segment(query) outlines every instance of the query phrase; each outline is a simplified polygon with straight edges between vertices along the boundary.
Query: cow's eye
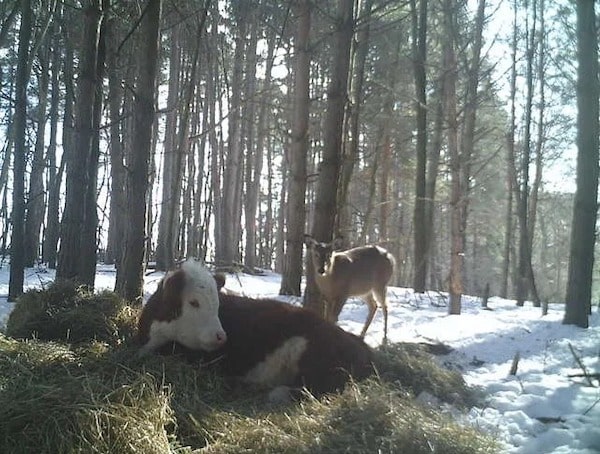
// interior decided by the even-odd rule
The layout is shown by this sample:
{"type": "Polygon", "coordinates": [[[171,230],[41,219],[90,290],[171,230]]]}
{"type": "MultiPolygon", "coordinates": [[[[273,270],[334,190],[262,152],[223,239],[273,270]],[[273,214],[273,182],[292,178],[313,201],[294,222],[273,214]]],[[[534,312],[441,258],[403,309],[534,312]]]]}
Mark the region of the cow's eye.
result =
{"type": "Polygon", "coordinates": [[[192,300],[188,303],[193,307],[198,308],[199,306],[199,302],[196,300],[192,300]]]}

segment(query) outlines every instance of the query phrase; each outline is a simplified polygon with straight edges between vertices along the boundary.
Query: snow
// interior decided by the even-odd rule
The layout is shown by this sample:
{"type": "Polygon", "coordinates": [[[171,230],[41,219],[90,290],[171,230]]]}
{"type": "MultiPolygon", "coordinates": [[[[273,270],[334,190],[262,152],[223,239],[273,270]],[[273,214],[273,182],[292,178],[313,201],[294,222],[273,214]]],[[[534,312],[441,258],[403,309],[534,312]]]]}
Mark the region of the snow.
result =
{"type": "MultiPolygon", "coordinates": [[[[588,330],[562,324],[563,306],[559,304],[550,305],[547,315],[542,316],[540,308],[535,308],[529,303],[519,309],[513,300],[490,298],[488,305],[491,310],[482,309],[479,298],[464,296],[461,316],[447,316],[447,295],[435,291],[419,295],[408,289],[392,287],[388,289],[389,323],[388,337],[391,342],[436,341],[452,347],[454,351],[439,359],[446,365],[460,370],[468,384],[479,387],[486,399],[480,407],[474,407],[465,415],[454,413],[462,424],[469,424],[494,435],[504,446],[501,452],[514,453],[592,454],[600,452],[600,383],[595,379],[591,387],[585,378],[568,376],[583,373],[571,350],[575,352],[590,373],[600,373],[600,314],[595,306],[588,330]],[[516,352],[520,355],[516,376],[508,375],[516,352]]],[[[300,297],[278,297],[280,276],[269,271],[260,276],[242,274],[228,275],[225,289],[253,296],[273,297],[294,304],[300,304],[300,297]]],[[[367,314],[367,306],[355,298],[346,303],[340,317],[339,326],[354,333],[360,332],[367,314]]],[[[14,305],[7,302],[9,272],[6,263],[0,266],[0,330],[4,325],[14,305]]],[[[25,288],[41,288],[53,280],[54,271],[43,268],[26,269],[25,288]]],[[[115,280],[114,267],[98,265],[96,289],[113,289],[115,280]]],[[[372,346],[377,346],[383,338],[383,318],[379,310],[364,340],[372,346]]],[[[163,273],[151,272],[145,276],[145,297],[149,296],[156,287],[163,273]]]]}

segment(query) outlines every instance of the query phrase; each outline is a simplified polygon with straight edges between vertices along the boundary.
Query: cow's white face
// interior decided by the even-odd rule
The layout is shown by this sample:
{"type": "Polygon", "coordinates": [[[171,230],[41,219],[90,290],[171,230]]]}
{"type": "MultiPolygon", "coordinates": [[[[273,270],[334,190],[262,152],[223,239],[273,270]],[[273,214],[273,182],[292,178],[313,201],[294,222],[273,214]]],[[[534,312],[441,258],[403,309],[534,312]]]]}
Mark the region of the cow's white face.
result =
{"type": "Polygon", "coordinates": [[[169,272],[163,280],[144,308],[139,323],[140,339],[145,340],[142,353],[156,348],[170,341],[176,341],[190,349],[212,351],[222,346],[226,340],[226,334],[222,327],[218,316],[219,302],[216,283],[210,272],[199,262],[188,260],[177,270],[169,272]]]}

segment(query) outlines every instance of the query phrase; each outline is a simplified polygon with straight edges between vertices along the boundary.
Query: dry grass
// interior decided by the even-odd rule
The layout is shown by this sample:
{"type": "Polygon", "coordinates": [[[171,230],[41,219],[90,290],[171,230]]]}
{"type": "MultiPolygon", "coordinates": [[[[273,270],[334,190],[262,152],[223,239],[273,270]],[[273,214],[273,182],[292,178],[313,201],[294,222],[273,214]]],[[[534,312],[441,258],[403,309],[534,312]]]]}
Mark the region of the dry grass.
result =
{"type": "Polygon", "coordinates": [[[20,297],[7,322],[6,334],[12,337],[21,339],[34,338],[42,340],[59,341],[74,343],[97,341],[105,342],[114,345],[120,344],[134,332],[136,311],[114,293],[107,291],[95,293],[83,286],[79,286],[69,281],[60,281],[43,290],[30,290],[20,297]]]}
{"type": "MultiPolygon", "coordinates": [[[[265,402],[265,393],[220,376],[216,367],[187,362],[180,358],[155,356],[138,359],[135,347],[127,343],[135,313],[129,312],[129,320],[119,320],[125,312],[119,307],[109,315],[88,314],[108,306],[97,304],[87,312],[79,312],[79,332],[95,334],[78,337],[82,343],[73,343],[73,337],[56,336],[60,342],[30,339],[18,340],[0,334],[0,452],[21,453],[91,452],[102,453],[145,453],[186,452],[227,453],[251,452],[272,453],[432,453],[478,453],[497,452],[494,441],[471,429],[460,426],[436,409],[423,408],[413,397],[424,389],[444,400],[465,403],[472,396],[459,375],[442,369],[424,351],[407,346],[392,346],[377,353],[378,377],[349,385],[343,393],[330,395],[318,400],[308,396],[302,402],[272,408],[265,402]],[[109,318],[111,330],[99,329],[98,319],[109,318]],[[120,326],[125,326],[125,333],[117,331],[120,326]]],[[[25,296],[38,315],[53,324],[61,310],[49,311],[43,292],[25,296]]],[[[22,311],[15,320],[28,320],[20,325],[37,326],[33,316],[22,311]]],[[[82,294],[77,290],[67,298],[54,295],[55,301],[78,300],[82,294]]],[[[61,321],[60,328],[51,333],[61,333],[66,325],[61,321]]],[[[115,301],[107,293],[102,301],[115,301]]]]}

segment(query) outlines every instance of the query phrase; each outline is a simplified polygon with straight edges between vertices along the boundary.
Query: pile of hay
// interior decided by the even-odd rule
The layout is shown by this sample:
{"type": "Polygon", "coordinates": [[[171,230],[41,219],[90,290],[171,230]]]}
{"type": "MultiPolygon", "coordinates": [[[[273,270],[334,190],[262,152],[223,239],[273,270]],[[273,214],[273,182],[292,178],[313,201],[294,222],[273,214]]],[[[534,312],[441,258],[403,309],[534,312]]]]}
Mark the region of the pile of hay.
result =
{"type": "MultiPolygon", "coordinates": [[[[174,426],[174,416],[169,404],[169,388],[163,388],[153,375],[139,371],[135,373],[106,375],[98,372],[100,364],[96,364],[96,371],[88,367],[86,355],[57,343],[34,341],[15,341],[0,335],[0,451],[13,453],[44,452],[91,452],[114,453],[136,452],[159,453],[169,452],[171,440],[166,428],[174,426]]],[[[110,370],[107,364],[100,369],[110,370]]]]}
{"type": "Polygon", "coordinates": [[[24,298],[28,302],[13,321],[10,331],[24,333],[21,341],[0,334],[0,452],[54,452],[153,453],[201,451],[211,453],[265,452],[280,453],[359,453],[388,452],[465,454],[497,452],[496,442],[472,429],[460,426],[438,409],[424,407],[413,398],[423,390],[446,400],[466,402],[471,394],[459,375],[442,369],[424,351],[407,346],[391,346],[376,353],[379,375],[360,383],[351,383],[343,393],[330,395],[318,400],[308,396],[302,402],[272,408],[266,402],[266,393],[220,376],[217,367],[188,362],[178,357],[157,355],[139,359],[136,348],[120,341],[130,335],[131,321],[121,324],[123,307],[119,306],[108,315],[116,297],[107,292],[87,309],[97,315],[80,317],[76,332],[82,344],[63,334],[66,326],[64,311],[80,309],[83,298],[95,299],[80,289],[71,289],[68,298],[54,288],[44,292],[30,292],[24,298]],[[53,331],[40,329],[36,316],[57,327],[53,331]],[[59,341],[42,341],[40,332],[59,341]],[[100,321],[106,318],[111,329],[102,328],[100,321]],[[25,306],[34,308],[31,314],[26,314],[25,306]],[[39,339],[27,339],[33,331],[39,339]],[[44,299],[53,297],[53,305],[44,299]],[[18,331],[15,326],[28,327],[18,331]],[[92,337],[103,342],[89,341],[92,337]]]}
{"type": "Polygon", "coordinates": [[[424,347],[418,344],[404,343],[384,345],[375,351],[374,363],[378,375],[382,381],[394,383],[410,390],[414,396],[419,396],[422,392],[426,392],[445,402],[455,405],[462,408],[473,406],[477,400],[478,394],[475,390],[467,386],[461,374],[456,371],[441,367],[433,355],[429,354],[424,347]]]}
{"type": "Polygon", "coordinates": [[[134,331],[137,312],[115,293],[107,291],[95,293],[84,286],[79,286],[69,280],[52,283],[46,290],[30,290],[20,297],[7,321],[6,334],[12,337],[22,339],[33,338],[44,340],[66,342],[74,344],[93,341],[105,342],[111,345],[118,345],[131,336],[134,331]]]}

